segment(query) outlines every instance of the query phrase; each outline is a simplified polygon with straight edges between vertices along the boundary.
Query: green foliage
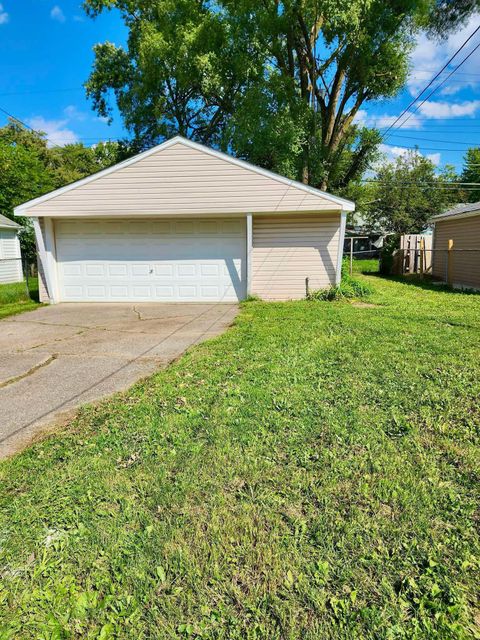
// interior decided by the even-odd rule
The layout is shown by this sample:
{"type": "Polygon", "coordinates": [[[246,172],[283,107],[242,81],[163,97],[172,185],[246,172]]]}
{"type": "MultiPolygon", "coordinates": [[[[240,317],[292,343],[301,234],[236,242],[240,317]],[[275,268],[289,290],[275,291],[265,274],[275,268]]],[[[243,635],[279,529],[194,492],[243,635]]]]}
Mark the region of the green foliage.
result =
{"type": "Polygon", "coordinates": [[[392,162],[386,162],[378,169],[373,182],[368,186],[369,200],[362,212],[369,225],[373,228],[401,234],[408,233],[419,233],[424,230],[432,216],[441,212],[453,204],[458,202],[462,192],[456,188],[441,189],[451,183],[459,180],[449,166],[438,174],[435,166],[431,160],[421,155],[416,151],[411,151],[392,162]]]}
{"type": "Polygon", "coordinates": [[[399,248],[400,244],[400,234],[392,234],[385,239],[383,248],[382,248],[379,266],[379,270],[381,274],[385,275],[389,275],[392,273],[394,258],[394,252],[399,248]]]}
{"type": "Polygon", "coordinates": [[[480,0],[436,0],[433,4],[430,14],[427,17],[426,25],[434,35],[443,37],[465,23],[471,15],[480,9],[480,0]]]}
{"type": "Polygon", "coordinates": [[[115,99],[125,124],[141,147],[149,147],[159,140],[177,133],[235,153],[243,158],[322,188],[342,189],[374,160],[381,138],[378,131],[371,131],[353,121],[363,103],[393,96],[402,88],[408,73],[408,56],[419,26],[424,23],[434,0],[401,0],[392,4],[379,0],[307,0],[300,3],[296,0],[213,0],[207,3],[194,0],[166,0],[162,2],[147,0],[85,0],[84,5],[89,15],[95,17],[104,11],[118,9],[128,30],[128,43],[126,49],[107,42],[96,45],[93,70],[85,86],[100,116],[112,116],[111,100],[115,99]]]}
{"type": "MultiPolygon", "coordinates": [[[[469,183],[480,183],[480,147],[469,148],[464,158],[464,166],[462,174],[462,182],[469,183]]],[[[476,189],[469,187],[465,192],[464,196],[462,199],[463,202],[476,202],[480,201],[480,186],[476,189]]]]}
{"type": "Polygon", "coordinates": [[[470,640],[478,636],[475,624],[480,546],[477,509],[479,496],[480,297],[436,290],[369,276],[374,283],[373,308],[302,301],[281,304],[253,302],[243,306],[234,327],[221,337],[192,349],[182,359],[126,392],[87,409],[61,431],[0,465],[0,636],[5,639],[76,638],[94,639],[201,638],[205,640],[431,640],[470,640]]]}
{"type": "MultiPolygon", "coordinates": [[[[0,213],[13,219],[13,210],[15,206],[98,171],[128,157],[130,151],[127,145],[113,142],[101,143],[93,147],[86,147],[79,143],[53,148],[48,147],[48,142],[43,134],[27,129],[11,120],[6,126],[0,128],[0,213]]],[[[23,227],[20,236],[23,255],[32,263],[35,258],[35,242],[31,220],[27,218],[15,218],[23,227]]]]}
{"type": "Polygon", "coordinates": [[[342,263],[342,273],[340,285],[332,286],[328,288],[313,291],[309,293],[308,300],[327,301],[335,301],[347,299],[363,298],[373,294],[373,288],[363,280],[359,280],[349,273],[349,263],[348,259],[344,259],[342,263]]]}

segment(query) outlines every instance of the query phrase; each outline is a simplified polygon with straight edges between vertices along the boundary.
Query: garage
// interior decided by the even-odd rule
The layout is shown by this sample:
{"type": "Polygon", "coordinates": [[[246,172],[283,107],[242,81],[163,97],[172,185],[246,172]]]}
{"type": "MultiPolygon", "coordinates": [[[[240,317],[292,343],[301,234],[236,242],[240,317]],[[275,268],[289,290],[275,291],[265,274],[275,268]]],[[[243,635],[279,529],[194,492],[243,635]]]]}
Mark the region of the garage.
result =
{"type": "Polygon", "coordinates": [[[196,142],[177,136],[116,165],[18,206],[14,214],[31,218],[37,245],[40,298],[42,302],[107,302],[236,302],[252,295],[268,300],[303,299],[308,285],[310,291],[339,284],[347,212],[355,210],[352,202],[282,176],[196,142]]]}
{"type": "Polygon", "coordinates": [[[243,299],[246,294],[245,271],[246,235],[245,220],[240,218],[186,219],[171,219],[126,221],[62,220],[55,222],[55,231],[60,301],[75,302],[83,301],[100,302],[150,301],[169,302],[231,302],[243,299]]]}

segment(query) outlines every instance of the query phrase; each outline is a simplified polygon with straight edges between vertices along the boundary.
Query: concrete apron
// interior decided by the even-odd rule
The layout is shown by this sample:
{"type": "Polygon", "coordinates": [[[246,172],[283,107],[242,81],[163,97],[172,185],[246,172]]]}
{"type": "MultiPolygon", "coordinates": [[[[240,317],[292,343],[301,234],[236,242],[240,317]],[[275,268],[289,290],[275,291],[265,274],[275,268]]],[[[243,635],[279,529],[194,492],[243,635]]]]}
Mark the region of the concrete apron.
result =
{"type": "Polygon", "coordinates": [[[70,415],[79,405],[99,399],[126,388],[171,362],[191,346],[221,333],[231,324],[239,308],[234,304],[177,303],[173,304],[77,304],[49,306],[0,321],[0,458],[4,458],[25,446],[52,424],[70,415]]]}

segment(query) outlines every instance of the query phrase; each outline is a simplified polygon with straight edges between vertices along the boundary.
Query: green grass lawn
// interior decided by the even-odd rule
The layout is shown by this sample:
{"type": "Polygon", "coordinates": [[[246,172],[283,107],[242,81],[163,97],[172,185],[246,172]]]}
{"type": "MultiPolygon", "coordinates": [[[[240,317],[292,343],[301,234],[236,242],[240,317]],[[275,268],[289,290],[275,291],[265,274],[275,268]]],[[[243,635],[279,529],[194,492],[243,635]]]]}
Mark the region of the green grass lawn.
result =
{"type": "Polygon", "coordinates": [[[374,290],[368,307],[343,302],[245,303],[233,328],[221,337],[196,347],[169,368],[107,402],[86,409],[63,431],[0,466],[0,638],[168,639],[173,638],[313,640],[334,639],[472,639],[478,635],[478,526],[480,379],[480,296],[440,290],[414,281],[400,282],[365,275],[374,290]]]}
{"type": "Polygon", "coordinates": [[[30,295],[27,295],[27,290],[25,282],[6,284],[0,284],[0,319],[12,315],[35,309],[39,306],[38,285],[38,278],[29,278],[29,291],[30,295]]]}

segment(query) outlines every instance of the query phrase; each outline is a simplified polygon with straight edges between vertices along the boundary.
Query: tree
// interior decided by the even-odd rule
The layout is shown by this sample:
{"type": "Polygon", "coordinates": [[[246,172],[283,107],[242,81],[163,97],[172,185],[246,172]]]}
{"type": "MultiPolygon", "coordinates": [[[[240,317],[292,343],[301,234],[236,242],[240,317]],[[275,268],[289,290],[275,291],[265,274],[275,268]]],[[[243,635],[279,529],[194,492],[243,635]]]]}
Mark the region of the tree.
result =
{"type": "Polygon", "coordinates": [[[126,49],[107,42],[96,46],[94,68],[85,86],[98,113],[103,116],[111,115],[110,98],[113,94],[125,124],[142,148],[177,133],[234,152],[239,156],[321,188],[340,189],[360,175],[369,163],[382,138],[354,121],[365,102],[391,97],[403,87],[408,70],[408,56],[416,31],[425,21],[433,0],[255,0],[85,0],[84,7],[93,18],[105,10],[118,9],[128,30],[128,43],[126,49]]]}
{"type": "Polygon", "coordinates": [[[427,26],[431,33],[438,35],[442,37],[465,23],[471,15],[480,9],[480,0],[437,0],[433,5],[427,20],[427,26]]]}
{"type": "MultiPolygon", "coordinates": [[[[13,219],[13,210],[17,205],[93,173],[109,166],[129,155],[128,145],[122,143],[102,143],[90,148],[80,144],[73,144],[62,147],[49,148],[44,134],[28,129],[11,120],[6,126],[0,128],[0,213],[13,219]]],[[[23,255],[31,262],[35,255],[35,243],[31,220],[27,218],[15,218],[23,227],[20,237],[23,255]]]]}
{"type": "MultiPolygon", "coordinates": [[[[474,183],[480,185],[480,148],[478,147],[468,149],[464,159],[464,166],[462,174],[462,182],[469,183],[474,183]]],[[[471,186],[465,188],[465,201],[472,202],[480,202],[480,186],[475,189],[471,186]]]]}
{"type": "Polygon", "coordinates": [[[431,217],[459,201],[460,193],[455,184],[457,178],[452,168],[448,167],[437,175],[434,164],[416,151],[411,151],[392,162],[385,163],[378,169],[375,177],[368,186],[371,196],[371,201],[364,215],[372,227],[381,228],[388,232],[404,233],[420,233],[428,224],[431,217]]]}

